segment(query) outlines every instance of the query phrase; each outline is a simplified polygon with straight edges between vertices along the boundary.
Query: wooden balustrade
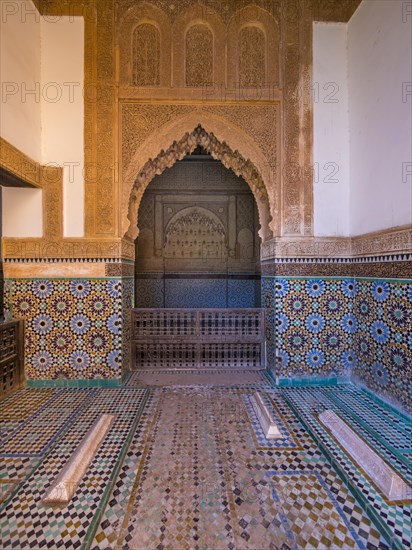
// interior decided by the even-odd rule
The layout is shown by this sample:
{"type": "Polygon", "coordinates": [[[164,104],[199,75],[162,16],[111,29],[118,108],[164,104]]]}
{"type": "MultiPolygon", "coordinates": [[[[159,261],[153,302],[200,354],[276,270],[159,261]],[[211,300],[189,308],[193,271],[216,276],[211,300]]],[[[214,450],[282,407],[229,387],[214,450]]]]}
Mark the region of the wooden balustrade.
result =
{"type": "Polygon", "coordinates": [[[262,309],[255,308],[241,309],[148,309],[132,309],[132,369],[209,369],[230,368],[261,369],[265,367],[265,348],[264,313],[262,309]]]}
{"type": "Polygon", "coordinates": [[[12,321],[0,323],[0,397],[4,397],[21,386],[24,380],[24,332],[22,320],[12,320],[12,321]]]}

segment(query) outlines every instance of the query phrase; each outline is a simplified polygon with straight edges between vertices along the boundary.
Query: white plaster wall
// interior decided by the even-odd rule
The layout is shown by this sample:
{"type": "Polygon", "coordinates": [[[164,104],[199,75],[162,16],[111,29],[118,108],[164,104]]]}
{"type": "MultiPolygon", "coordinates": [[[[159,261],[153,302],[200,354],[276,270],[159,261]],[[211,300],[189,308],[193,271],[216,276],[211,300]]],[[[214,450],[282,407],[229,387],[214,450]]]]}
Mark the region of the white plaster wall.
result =
{"type": "Polygon", "coordinates": [[[412,166],[405,163],[412,163],[411,123],[412,115],[412,77],[411,72],[412,16],[410,3],[402,0],[364,0],[348,23],[349,105],[351,170],[350,215],[351,233],[355,235],[396,226],[412,223],[412,166]],[[404,83],[409,83],[410,94],[405,97],[404,83]],[[409,168],[411,175],[405,175],[409,168]]]}
{"type": "Polygon", "coordinates": [[[2,187],[2,235],[5,237],[42,237],[42,191],[38,189],[2,187]]]}
{"type": "Polygon", "coordinates": [[[314,236],[349,236],[349,129],[347,73],[347,25],[332,23],[313,23],[313,86],[314,128],[314,236]]]}
{"type": "Polygon", "coordinates": [[[31,0],[22,0],[14,2],[0,1],[0,66],[1,92],[0,115],[0,135],[17,148],[36,161],[41,162],[41,88],[40,49],[40,16],[31,0]]]}
{"type": "Polygon", "coordinates": [[[84,235],[84,108],[83,96],[84,76],[84,19],[79,17],[61,17],[54,21],[42,19],[41,29],[42,47],[42,65],[41,72],[43,92],[42,97],[42,156],[44,165],[49,163],[64,166],[64,184],[63,205],[64,235],[68,237],[80,237],[84,235]]]}

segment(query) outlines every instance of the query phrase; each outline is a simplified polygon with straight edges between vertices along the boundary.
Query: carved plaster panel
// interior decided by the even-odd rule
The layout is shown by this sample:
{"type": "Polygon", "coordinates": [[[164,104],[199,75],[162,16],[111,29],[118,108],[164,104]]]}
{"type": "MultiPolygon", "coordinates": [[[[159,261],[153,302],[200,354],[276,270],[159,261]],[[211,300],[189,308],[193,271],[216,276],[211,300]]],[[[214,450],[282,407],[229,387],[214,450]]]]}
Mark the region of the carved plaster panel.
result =
{"type": "Polygon", "coordinates": [[[192,86],[196,87],[205,86],[213,84],[213,65],[214,49],[213,45],[214,39],[213,34],[207,25],[201,24],[194,24],[187,30],[185,38],[185,80],[186,86],[192,86]]]}
{"type": "MultiPolygon", "coordinates": [[[[310,0],[303,2],[296,0],[255,0],[252,6],[246,1],[203,0],[200,5],[196,0],[137,2],[133,0],[62,0],[50,1],[34,0],[41,14],[85,16],[85,100],[85,164],[96,168],[85,175],[85,228],[87,237],[124,235],[127,228],[128,199],[124,199],[123,189],[118,192],[119,183],[117,168],[121,149],[117,141],[118,130],[117,126],[118,82],[130,82],[131,55],[119,57],[122,37],[132,35],[123,32],[128,23],[130,32],[137,21],[133,11],[150,22],[162,20],[160,64],[160,87],[164,86],[161,97],[170,99],[192,98],[189,92],[176,85],[171,89],[171,60],[163,57],[172,46],[161,49],[171,38],[171,27],[185,20],[185,14],[197,9],[201,11],[200,21],[211,23],[219,19],[226,28],[240,21],[240,26],[258,22],[262,27],[271,19],[279,28],[281,58],[279,71],[282,90],[277,90],[276,97],[284,95],[283,112],[283,184],[280,197],[273,211],[276,234],[293,235],[311,234],[313,225],[312,182],[310,177],[312,118],[310,102],[302,106],[298,99],[310,97],[312,20],[347,21],[359,4],[359,0],[310,0]],[[250,10],[255,14],[252,22],[250,10]],[[118,224],[119,213],[122,220],[118,224]]],[[[201,122],[206,129],[206,122],[199,120],[159,149],[165,149],[201,122]]],[[[159,150],[141,158],[141,164],[159,154],[159,150]]],[[[259,155],[258,151],[244,152],[242,158],[250,158],[259,155]]],[[[220,72],[217,81],[225,84],[224,73],[220,72]]],[[[222,62],[213,69],[221,72],[222,62]]],[[[230,60],[228,65],[238,67],[237,63],[230,60]]],[[[269,45],[273,38],[273,34],[267,37],[269,45]]],[[[277,47],[269,47],[269,51],[277,51],[277,47]]],[[[267,58],[268,68],[271,61],[267,58]]]]}
{"type": "MultiPolygon", "coordinates": [[[[128,223],[126,222],[125,227],[128,238],[135,239],[138,234],[138,209],[143,194],[147,186],[156,174],[162,173],[165,169],[170,167],[178,160],[182,159],[186,154],[190,153],[199,145],[211,154],[213,158],[220,160],[225,167],[231,169],[236,175],[241,176],[249,185],[255,197],[258,207],[261,227],[260,234],[262,239],[266,240],[270,235],[269,231],[274,226],[270,222],[270,205],[267,192],[262,175],[268,176],[267,170],[260,173],[251,160],[243,157],[240,151],[231,149],[225,141],[219,141],[213,133],[208,133],[202,126],[197,126],[193,132],[187,132],[178,142],[174,140],[172,144],[166,151],[162,150],[154,159],[150,158],[137,172],[137,176],[132,187],[129,203],[128,223]]],[[[124,197],[127,201],[130,187],[126,184],[124,197]]],[[[268,168],[260,158],[259,168],[268,168]]],[[[128,173],[130,179],[135,169],[131,171],[129,166],[128,173]]],[[[232,129],[231,140],[234,133],[232,129]]],[[[136,161],[139,161],[139,154],[136,161]]],[[[155,144],[156,149],[159,147],[155,144]]]]}
{"type": "Polygon", "coordinates": [[[226,167],[232,169],[236,175],[241,175],[250,186],[258,204],[263,237],[267,239],[269,221],[268,202],[273,221],[270,226],[270,230],[275,233],[278,221],[278,207],[280,191],[279,150],[279,104],[264,105],[187,105],[141,104],[127,102],[122,107],[122,148],[123,152],[122,175],[122,213],[128,203],[129,218],[123,220],[124,231],[133,239],[136,234],[137,212],[143,192],[153,177],[172,165],[200,144],[226,167]]]}
{"type": "Polygon", "coordinates": [[[160,82],[160,35],[159,31],[155,25],[148,23],[141,23],[133,30],[132,53],[132,84],[138,86],[157,86],[160,82]]]}
{"type": "Polygon", "coordinates": [[[200,259],[204,258],[206,253],[208,258],[224,258],[227,253],[227,245],[226,232],[224,226],[215,214],[211,211],[205,208],[194,206],[179,211],[170,221],[165,229],[164,236],[164,246],[163,253],[165,258],[182,259],[200,259]]]}

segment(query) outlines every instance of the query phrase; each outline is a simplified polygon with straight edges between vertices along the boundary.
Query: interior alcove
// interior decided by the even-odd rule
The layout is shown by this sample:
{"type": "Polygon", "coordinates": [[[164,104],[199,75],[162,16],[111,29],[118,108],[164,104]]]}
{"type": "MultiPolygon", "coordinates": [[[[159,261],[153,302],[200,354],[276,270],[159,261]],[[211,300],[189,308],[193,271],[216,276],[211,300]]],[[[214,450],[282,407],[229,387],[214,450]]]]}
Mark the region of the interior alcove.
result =
{"type": "Polygon", "coordinates": [[[138,213],[139,235],[136,241],[135,284],[135,308],[223,308],[260,307],[260,246],[258,209],[253,195],[248,184],[205,151],[200,145],[195,150],[153,179],[144,192],[138,213]]]}

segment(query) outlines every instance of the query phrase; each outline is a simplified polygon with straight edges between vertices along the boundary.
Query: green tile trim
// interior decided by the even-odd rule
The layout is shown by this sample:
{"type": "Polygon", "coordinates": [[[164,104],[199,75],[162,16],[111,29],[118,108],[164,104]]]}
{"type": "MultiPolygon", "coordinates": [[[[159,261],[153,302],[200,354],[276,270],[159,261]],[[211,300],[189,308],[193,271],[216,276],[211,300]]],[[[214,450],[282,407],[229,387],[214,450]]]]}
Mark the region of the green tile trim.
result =
{"type": "Polygon", "coordinates": [[[261,279],[274,279],[295,280],[349,280],[356,279],[352,276],[288,276],[266,275],[261,277],[261,279]]]}
{"type": "Polygon", "coordinates": [[[269,382],[272,386],[276,386],[276,380],[272,372],[268,367],[264,372],[265,377],[267,378],[269,382]]]}
{"type": "Polygon", "coordinates": [[[122,383],[121,379],[85,379],[81,380],[71,379],[57,379],[55,380],[45,379],[43,380],[26,380],[26,386],[33,388],[70,388],[89,387],[102,388],[121,387],[122,383]]]}
{"type": "Polygon", "coordinates": [[[121,381],[121,385],[123,386],[127,386],[127,383],[130,378],[132,373],[129,370],[127,371],[122,372],[121,381]]]}
{"type": "Polygon", "coordinates": [[[291,387],[314,386],[334,386],[346,384],[350,383],[350,380],[348,378],[338,377],[315,377],[295,378],[279,377],[278,384],[274,383],[279,387],[291,387]]]}
{"type": "Polygon", "coordinates": [[[296,276],[266,275],[261,277],[261,279],[273,279],[296,280],[339,280],[352,280],[369,282],[373,282],[378,280],[390,283],[408,284],[412,284],[412,279],[405,279],[401,278],[397,279],[386,278],[376,277],[368,277],[346,276],[296,276]]]}
{"type": "Polygon", "coordinates": [[[367,394],[369,398],[379,405],[393,414],[398,416],[402,419],[408,422],[412,423],[412,416],[405,412],[398,409],[396,405],[387,402],[378,394],[369,388],[360,383],[356,383],[356,379],[352,382],[354,386],[359,388],[363,392],[367,394]]]}
{"type": "Polygon", "coordinates": [[[404,546],[398,538],[394,538],[394,534],[386,523],[373,507],[366,497],[353,481],[347,475],[345,471],[328,447],[317,435],[306,420],[300,415],[299,411],[292,401],[282,391],[282,397],[295,415],[310,435],[325,456],[329,461],[343,482],[354,496],[377,529],[386,540],[391,542],[390,546],[391,550],[405,550],[404,546]]]}
{"type": "MultiPolygon", "coordinates": [[[[398,450],[390,444],[387,440],[382,438],[378,432],[372,427],[368,424],[357,414],[344,404],[340,398],[328,391],[328,396],[332,401],[338,405],[338,407],[348,414],[350,418],[351,418],[360,424],[365,430],[370,435],[377,440],[390,452],[397,457],[399,461],[409,468],[411,464],[409,460],[402,455],[402,451],[398,450]]],[[[399,426],[398,429],[403,430],[399,426]]]]}
{"type": "Polygon", "coordinates": [[[277,383],[275,375],[269,368],[264,373],[264,374],[271,384],[276,387],[291,387],[314,386],[332,386],[350,384],[351,382],[350,378],[342,377],[306,377],[302,378],[290,377],[279,377],[277,383]]]}

